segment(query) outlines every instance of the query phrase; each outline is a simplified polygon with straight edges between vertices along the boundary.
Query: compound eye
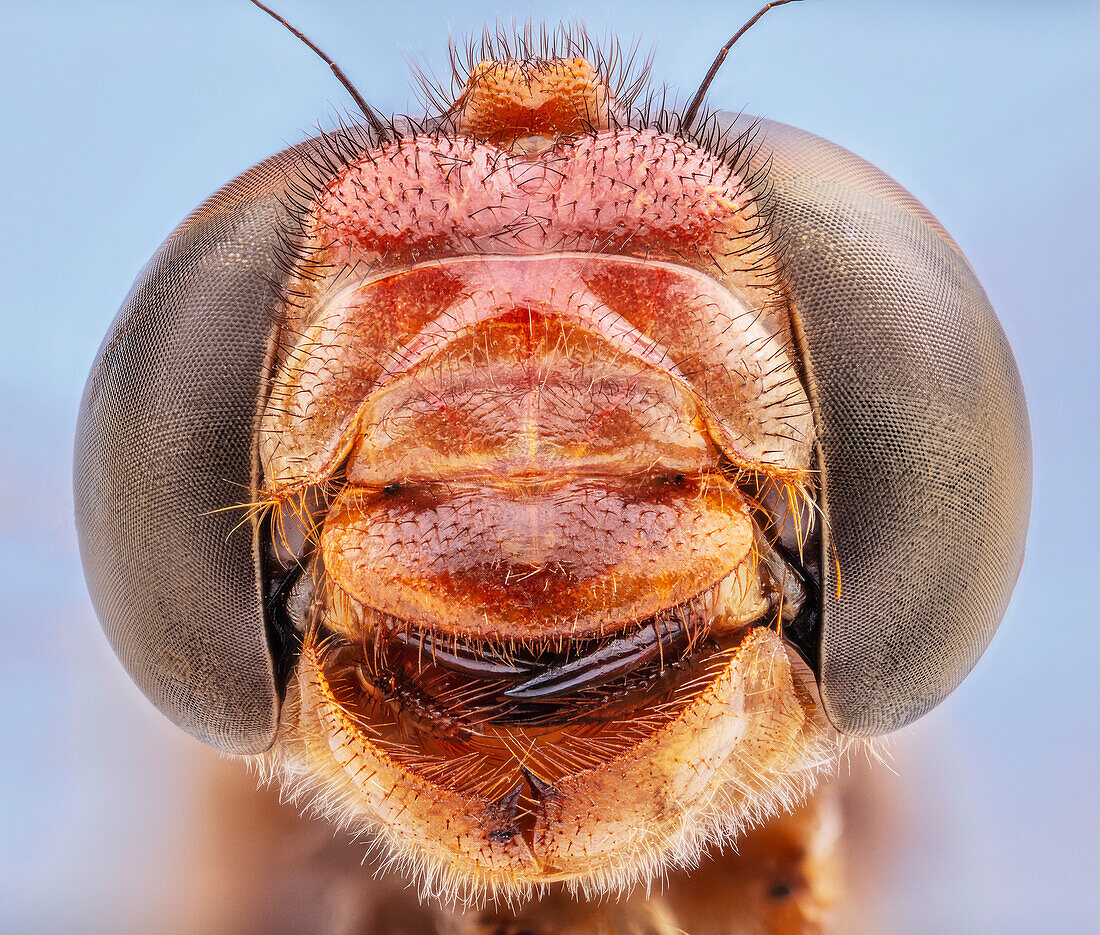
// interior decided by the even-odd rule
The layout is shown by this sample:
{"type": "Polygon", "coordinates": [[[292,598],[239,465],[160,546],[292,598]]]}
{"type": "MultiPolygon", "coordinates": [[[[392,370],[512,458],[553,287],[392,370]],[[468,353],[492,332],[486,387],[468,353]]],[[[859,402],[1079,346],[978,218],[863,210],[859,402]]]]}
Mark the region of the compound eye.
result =
{"type": "Polygon", "coordinates": [[[257,753],[272,745],[279,720],[281,654],[269,632],[260,522],[243,509],[256,485],[255,428],[278,310],[279,256],[288,169],[300,160],[293,149],[255,166],[196,210],[169,238],[139,276],[103,344],[88,381],[79,416],[75,450],[74,490],[81,554],[91,594],[111,644],[138,686],[171,720],[198,739],[232,753],[257,753]]]}
{"type": "Polygon", "coordinates": [[[952,238],[916,199],[886,175],[840,147],[795,128],[763,121],[761,128],[771,165],[775,223],[786,232],[787,266],[799,340],[819,434],[820,504],[824,519],[817,675],[825,710],[832,724],[846,734],[871,735],[893,731],[928,712],[959,684],[983,652],[1005,612],[1022,560],[1030,507],[1031,461],[1029,424],[1020,376],[1003,331],[974,271],[952,238]]]}

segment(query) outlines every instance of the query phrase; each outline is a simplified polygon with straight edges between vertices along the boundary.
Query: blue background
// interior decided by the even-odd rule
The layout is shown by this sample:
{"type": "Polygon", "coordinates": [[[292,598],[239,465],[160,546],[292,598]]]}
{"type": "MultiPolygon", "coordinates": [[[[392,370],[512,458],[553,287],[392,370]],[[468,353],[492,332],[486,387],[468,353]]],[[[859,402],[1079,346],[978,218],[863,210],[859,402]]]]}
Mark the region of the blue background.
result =
{"type": "MultiPolygon", "coordinates": [[[[893,933],[1024,933],[1093,931],[1100,913],[1096,657],[1097,497],[1092,463],[1097,454],[1097,218],[1100,214],[1100,6],[1095,3],[879,3],[813,0],[772,12],[739,44],[712,90],[710,102],[802,126],[849,147],[897,178],[927,204],[967,251],[1003,320],[1023,372],[1033,422],[1036,485],[1027,563],[1001,632],[970,678],[945,705],[894,741],[892,770],[878,769],[894,823],[867,912],[893,933]]],[[[206,750],[174,729],[133,689],[103,640],[83,588],[71,519],[70,452],[77,400],[94,353],[134,275],[177,221],[222,183],[265,156],[332,122],[350,103],[323,63],[244,0],[187,3],[3,4],[4,52],[0,58],[2,254],[7,271],[0,295],[7,350],[0,372],[0,556],[3,605],[0,695],[0,929],[20,932],[156,930],[157,908],[172,890],[171,859],[184,845],[206,750]]],[[[448,36],[479,32],[484,22],[581,17],[591,29],[655,45],[654,79],[692,90],[721,42],[755,10],[757,2],[391,3],[279,0],[280,10],[333,56],[381,111],[418,112],[406,59],[421,59],[446,74],[448,36]]]]}

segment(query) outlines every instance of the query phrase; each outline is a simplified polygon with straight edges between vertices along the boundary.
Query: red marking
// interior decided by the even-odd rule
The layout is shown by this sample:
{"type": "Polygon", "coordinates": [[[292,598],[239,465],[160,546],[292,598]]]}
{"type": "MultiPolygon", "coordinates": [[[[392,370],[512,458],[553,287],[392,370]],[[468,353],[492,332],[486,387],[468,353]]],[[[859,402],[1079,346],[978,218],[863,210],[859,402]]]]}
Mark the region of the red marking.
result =
{"type": "Polygon", "coordinates": [[[313,223],[321,262],[349,266],[360,260],[390,268],[432,258],[472,254],[526,254],[565,251],[596,252],[660,258],[706,266],[745,245],[729,243],[756,221],[752,198],[732,168],[689,142],[651,130],[618,130],[555,146],[534,160],[467,138],[412,137],[372,149],[328,183],[315,208],[313,223]]]}

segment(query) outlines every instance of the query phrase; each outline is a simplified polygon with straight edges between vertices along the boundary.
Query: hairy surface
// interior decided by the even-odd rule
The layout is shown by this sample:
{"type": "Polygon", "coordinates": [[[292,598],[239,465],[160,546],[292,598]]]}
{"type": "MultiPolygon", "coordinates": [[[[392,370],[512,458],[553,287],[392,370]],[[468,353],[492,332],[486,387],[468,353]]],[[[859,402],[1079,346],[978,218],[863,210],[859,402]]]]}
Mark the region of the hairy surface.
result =
{"type": "Polygon", "coordinates": [[[488,56],[461,69],[462,86],[424,126],[391,127],[388,139],[348,130],[306,170],[298,226],[287,239],[286,309],[258,445],[266,492],[277,513],[287,608],[303,646],[276,745],[263,764],[293,797],[372,841],[427,894],[463,904],[523,900],[554,882],[590,899],[647,883],[801,802],[837,751],[780,635],[784,626],[810,610],[813,597],[798,560],[809,528],[814,424],[794,349],[777,239],[769,229],[764,181],[745,171],[746,137],[707,146],[634,109],[643,84],[607,72],[608,57],[553,53],[585,42],[564,34],[514,37],[521,51],[501,59],[501,37],[487,42],[488,56]]]}
{"type": "MultiPolygon", "coordinates": [[[[550,884],[539,900],[510,906],[499,902],[476,910],[419,898],[402,874],[382,868],[380,853],[364,858],[364,843],[333,834],[329,821],[303,817],[268,790],[258,790],[237,764],[213,761],[202,785],[201,821],[191,826],[191,845],[180,854],[186,861],[174,875],[186,892],[185,911],[164,914],[162,927],[176,935],[223,933],[238,935],[515,935],[677,935],[814,935],[838,930],[853,935],[879,931],[867,899],[849,916],[842,911],[848,897],[859,894],[861,873],[881,873],[899,829],[884,830],[897,807],[880,799],[884,791],[862,779],[820,789],[805,805],[740,835],[736,847],[706,855],[690,871],[672,871],[651,889],[639,888],[624,897],[578,902],[562,884],[550,884]],[[848,846],[869,809],[873,814],[870,839],[852,849],[848,846]]],[[[890,772],[874,771],[879,780],[890,772]]]]}
{"type": "Polygon", "coordinates": [[[790,659],[772,631],[757,627],[734,652],[722,655],[720,675],[702,680],[704,688],[668,710],[637,714],[626,737],[605,736],[599,731],[496,731],[470,741],[465,755],[451,748],[431,758],[413,741],[385,728],[383,719],[366,723],[340,700],[315,651],[309,650],[288,706],[282,739],[265,760],[265,770],[278,778],[293,800],[306,803],[335,823],[372,838],[390,862],[415,878],[423,894],[468,904],[526,898],[556,879],[587,898],[623,893],[674,869],[695,866],[706,848],[732,844],[745,831],[801,803],[822,771],[833,767],[837,749],[813,714],[810,698],[792,675],[790,659]],[[492,775],[494,758],[511,762],[492,775]]]}

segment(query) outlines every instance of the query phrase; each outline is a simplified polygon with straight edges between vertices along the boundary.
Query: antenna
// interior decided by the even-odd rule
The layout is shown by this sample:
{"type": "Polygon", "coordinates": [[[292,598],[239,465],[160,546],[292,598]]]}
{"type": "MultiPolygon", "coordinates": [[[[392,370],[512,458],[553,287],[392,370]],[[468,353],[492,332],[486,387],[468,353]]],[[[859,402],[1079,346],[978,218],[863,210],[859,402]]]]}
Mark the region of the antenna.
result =
{"type": "Polygon", "coordinates": [[[680,125],[685,129],[689,129],[701,106],[705,95],[716,75],[720,69],[727,55],[735,43],[772,8],[784,5],[797,0],[773,0],[763,7],[739,29],[727,43],[720,50],[685,112],[680,125]]]}
{"type": "MultiPolygon", "coordinates": [[[[349,93],[376,134],[383,139],[387,136],[387,132],[377,112],[364,99],[339,66],[314,43],[299,30],[289,23],[281,16],[258,0],[250,0],[255,5],[280,23],[328,64],[333,73],[349,93]]],[[[781,0],[782,3],[790,0],[781,0]]]]}

